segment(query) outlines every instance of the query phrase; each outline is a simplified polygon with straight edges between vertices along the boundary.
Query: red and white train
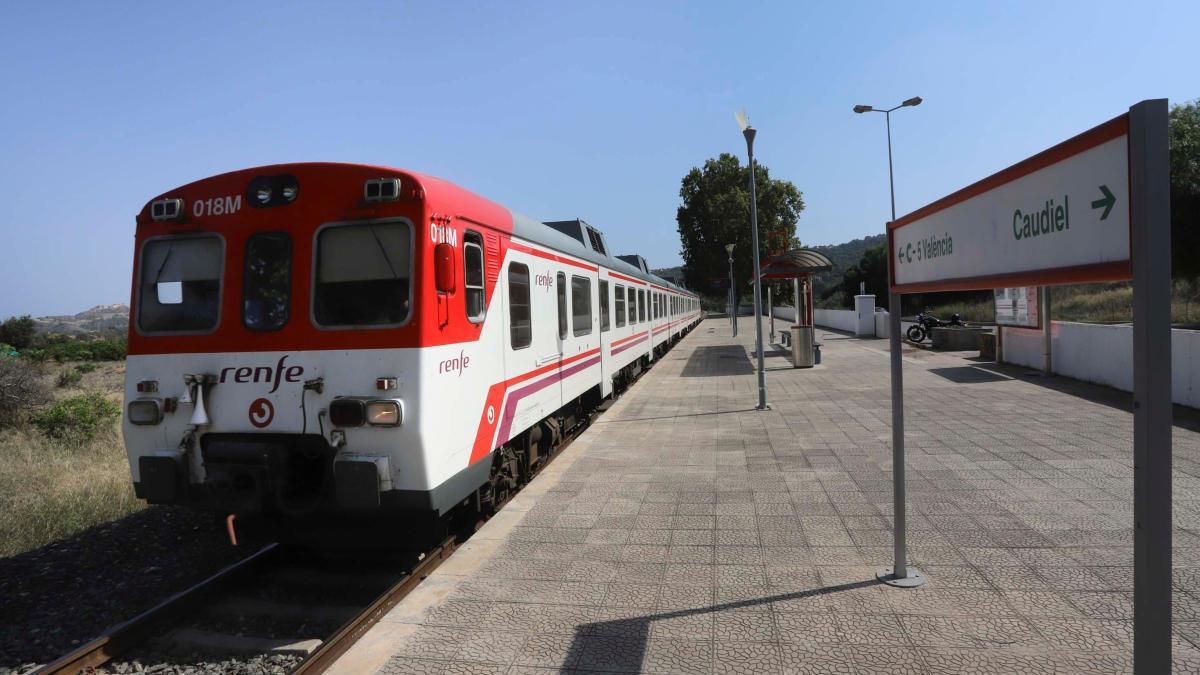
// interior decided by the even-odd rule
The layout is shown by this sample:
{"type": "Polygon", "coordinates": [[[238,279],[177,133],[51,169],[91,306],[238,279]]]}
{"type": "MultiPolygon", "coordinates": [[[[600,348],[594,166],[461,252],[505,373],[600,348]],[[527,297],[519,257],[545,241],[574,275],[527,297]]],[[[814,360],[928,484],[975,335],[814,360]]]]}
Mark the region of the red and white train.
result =
{"type": "Polygon", "coordinates": [[[530,475],[565,433],[701,320],[699,297],[650,273],[640,256],[612,256],[602,233],[581,220],[542,224],[440,179],[388,167],[304,162],[220,174],[167,192],[145,204],[137,219],[123,430],[137,495],[153,503],[185,503],[218,512],[269,516],[277,522],[333,515],[428,516],[438,523],[461,506],[485,512],[530,475]]]}

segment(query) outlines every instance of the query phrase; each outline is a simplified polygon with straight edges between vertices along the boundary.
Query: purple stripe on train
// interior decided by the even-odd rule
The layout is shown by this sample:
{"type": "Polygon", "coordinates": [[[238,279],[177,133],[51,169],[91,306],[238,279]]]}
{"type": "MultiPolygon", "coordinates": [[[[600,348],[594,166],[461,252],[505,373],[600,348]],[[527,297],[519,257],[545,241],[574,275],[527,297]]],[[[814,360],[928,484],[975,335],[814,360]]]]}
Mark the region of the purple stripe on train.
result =
{"type": "Polygon", "coordinates": [[[524,398],[580,371],[600,363],[600,356],[598,355],[592,358],[587,359],[564,370],[560,370],[534,383],[513,391],[509,394],[498,437],[503,442],[510,440],[509,433],[519,402],[524,398]]]}
{"type": "Polygon", "coordinates": [[[641,337],[624,344],[619,347],[612,350],[610,354],[615,355],[631,347],[643,342],[647,339],[645,335],[641,337]]]}

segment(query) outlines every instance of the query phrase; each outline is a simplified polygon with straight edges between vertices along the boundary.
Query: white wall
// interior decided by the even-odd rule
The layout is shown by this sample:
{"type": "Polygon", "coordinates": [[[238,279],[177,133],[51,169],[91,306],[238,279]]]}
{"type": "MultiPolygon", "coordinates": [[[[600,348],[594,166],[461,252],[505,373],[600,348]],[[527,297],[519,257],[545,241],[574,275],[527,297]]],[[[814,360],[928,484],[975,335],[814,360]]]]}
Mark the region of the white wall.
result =
{"type": "MultiPolygon", "coordinates": [[[[818,326],[822,326],[855,334],[859,330],[860,320],[859,313],[853,310],[833,310],[816,308],[814,312],[814,323],[818,326]]],[[[873,312],[874,336],[887,338],[888,334],[888,312],[873,312]]],[[[789,326],[793,320],[794,312],[793,307],[775,307],[774,312],[775,318],[787,321],[789,326]]],[[[866,325],[871,325],[869,320],[866,325]]],[[[777,325],[777,331],[781,328],[777,325]]]]}
{"type": "MultiPolygon", "coordinates": [[[[1055,373],[1132,392],[1132,327],[1128,325],[1102,325],[1054,321],[1051,334],[1052,369],[1055,373]]],[[[1174,329],[1172,333],[1172,398],[1174,402],[1200,408],[1200,331],[1174,329]]],[[[1004,328],[1003,343],[1004,361],[1040,370],[1042,366],[1043,335],[1040,329],[1004,328]]]]}
{"type": "Polygon", "coordinates": [[[855,333],[858,323],[858,313],[852,310],[844,310],[814,309],[814,323],[819,326],[823,326],[851,333],[855,333]]]}

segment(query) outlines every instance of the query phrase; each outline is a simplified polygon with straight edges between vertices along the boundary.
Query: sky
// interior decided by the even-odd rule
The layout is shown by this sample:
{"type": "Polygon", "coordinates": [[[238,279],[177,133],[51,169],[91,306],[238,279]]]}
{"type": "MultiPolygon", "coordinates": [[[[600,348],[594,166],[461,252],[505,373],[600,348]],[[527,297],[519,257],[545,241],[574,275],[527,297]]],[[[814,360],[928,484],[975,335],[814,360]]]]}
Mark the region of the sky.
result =
{"type": "Polygon", "coordinates": [[[582,218],[602,229],[615,253],[640,253],[656,268],[680,263],[675,219],[680,181],[689,169],[722,152],[745,153],[733,112],[744,106],[757,130],[756,155],[774,177],[795,182],[807,201],[796,234],[805,245],[837,243],[882,232],[889,210],[884,116],[853,114],[853,104],[889,106],[916,95],[925,103],[893,114],[897,212],[904,214],[1125,111],[1138,100],[1164,97],[1179,103],[1200,97],[1195,38],[1200,2],[1100,2],[556,2],[7,3],[0,7],[0,296],[0,316],[75,313],[101,303],[128,302],[135,214],[149,198],[178,185],[234,169],[291,161],[346,161],[389,165],[440,176],[538,220],[582,218]]]}

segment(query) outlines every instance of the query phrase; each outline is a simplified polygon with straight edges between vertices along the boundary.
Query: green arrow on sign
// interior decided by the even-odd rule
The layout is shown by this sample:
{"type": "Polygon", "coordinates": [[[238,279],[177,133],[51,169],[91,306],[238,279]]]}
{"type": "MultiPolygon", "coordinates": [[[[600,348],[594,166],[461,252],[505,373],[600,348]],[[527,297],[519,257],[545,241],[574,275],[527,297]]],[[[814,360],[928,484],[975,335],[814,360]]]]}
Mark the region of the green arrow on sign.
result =
{"type": "Polygon", "coordinates": [[[1098,187],[1103,194],[1104,198],[1091,202],[1092,209],[1105,208],[1099,220],[1105,220],[1110,213],[1117,199],[1105,184],[1098,187]]]}

